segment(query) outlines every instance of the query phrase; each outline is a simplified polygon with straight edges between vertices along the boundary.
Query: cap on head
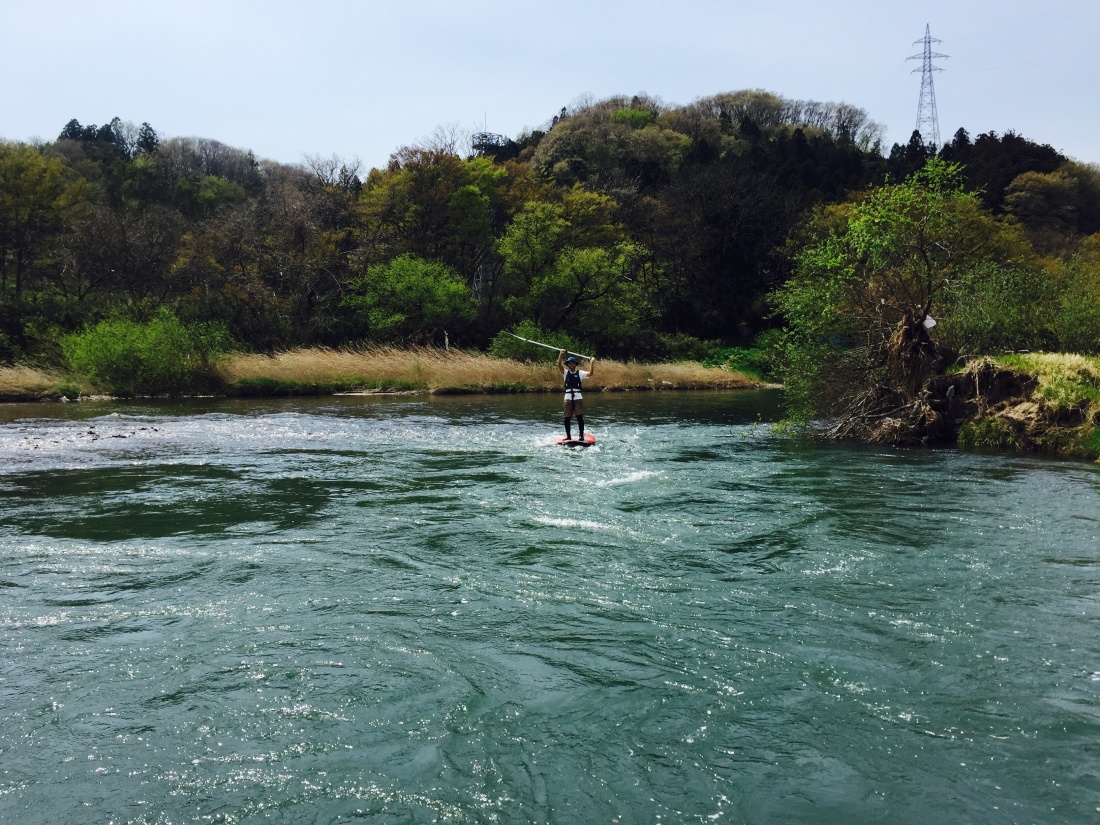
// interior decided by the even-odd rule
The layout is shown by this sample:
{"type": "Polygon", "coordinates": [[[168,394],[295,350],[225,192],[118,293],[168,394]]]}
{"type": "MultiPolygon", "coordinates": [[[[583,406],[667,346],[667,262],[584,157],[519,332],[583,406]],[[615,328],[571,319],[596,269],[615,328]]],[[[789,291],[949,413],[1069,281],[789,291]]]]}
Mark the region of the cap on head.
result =
{"type": "Polygon", "coordinates": [[[565,359],[565,363],[579,363],[577,358],[571,355],[565,359]]]}

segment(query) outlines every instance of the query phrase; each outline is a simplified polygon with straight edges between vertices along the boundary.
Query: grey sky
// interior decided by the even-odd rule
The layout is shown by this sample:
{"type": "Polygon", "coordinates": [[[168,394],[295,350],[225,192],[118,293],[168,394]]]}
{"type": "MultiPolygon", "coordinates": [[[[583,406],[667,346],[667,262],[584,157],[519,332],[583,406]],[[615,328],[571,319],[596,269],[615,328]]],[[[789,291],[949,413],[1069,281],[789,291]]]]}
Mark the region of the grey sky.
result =
{"type": "Polygon", "coordinates": [[[926,0],[917,4],[880,0],[660,0],[459,1],[247,0],[0,0],[0,138],[53,140],[71,118],[100,125],[114,116],[139,124],[146,120],[163,136],[206,136],[281,162],[300,162],[306,154],[357,156],[365,167],[384,165],[392,150],[428,136],[441,124],[513,135],[541,125],[578,97],[646,92],[672,104],[719,92],[758,87],[792,98],[851,102],[886,127],[887,144],[906,141],[915,125],[920,87],[919,61],[907,61],[928,23],[946,58],[935,78],[941,137],[947,141],[960,125],[972,133],[1013,131],[1086,162],[1100,162],[1100,110],[1095,97],[1100,71],[1100,0],[926,0]]]}

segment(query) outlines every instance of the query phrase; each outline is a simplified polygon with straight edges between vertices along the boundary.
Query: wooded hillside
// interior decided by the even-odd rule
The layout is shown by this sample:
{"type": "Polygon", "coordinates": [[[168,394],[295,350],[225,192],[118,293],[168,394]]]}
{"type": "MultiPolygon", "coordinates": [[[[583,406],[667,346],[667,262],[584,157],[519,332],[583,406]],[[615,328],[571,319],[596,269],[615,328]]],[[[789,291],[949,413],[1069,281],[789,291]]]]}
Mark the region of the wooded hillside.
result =
{"type": "MultiPolygon", "coordinates": [[[[363,341],[487,347],[502,328],[557,334],[611,356],[647,359],[705,355],[715,347],[704,342],[744,343],[785,323],[769,296],[789,282],[802,249],[813,245],[873,188],[908,178],[934,154],[915,135],[906,145],[881,146],[881,129],[863,110],[844,104],[789,100],[763,91],[739,91],[674,107],[646,97],[616,97],[563,109],[540,130],[512,137],[479,135],[468,153],[447,137],[395,150],[386,168],[366,170],[339,158],[307,157],[300,166],[273,163],[207,138],[160,138],[149,124],[64,125],[55,141],[38,145],[0,143],[0,361],[61,361],[64,337],[105,319],[146,322],[170,312],[184,324],[213,324],[237,347],[259,351],[363,341]]],[[[1100,300],[1100,174],[1013,133],[970,137],[961,128],[938,155],[956,164],[977,208],[1016,240],[1010,278],[984,284],[991,301],[1003,289],[1038,289],[1054,303],[1100,300]]],[[[1010,335],[997,345],[1060,345],[1064,334],[1039,318],[1025,340],[1010,335]]],[[[1075,348],[1095,352],[1099,339],[1090,316],[1079,320],[1075,348]]]]}

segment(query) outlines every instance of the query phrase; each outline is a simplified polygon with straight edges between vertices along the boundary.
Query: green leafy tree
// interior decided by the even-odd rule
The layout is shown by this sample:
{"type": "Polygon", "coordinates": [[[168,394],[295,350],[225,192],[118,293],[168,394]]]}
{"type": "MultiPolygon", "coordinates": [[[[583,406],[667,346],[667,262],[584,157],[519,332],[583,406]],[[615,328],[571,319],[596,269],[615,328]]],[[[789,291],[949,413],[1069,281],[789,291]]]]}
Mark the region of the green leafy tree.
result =
{"type": "Polygon", "coordinates": [[[554,264],[563,246],[563,236],[568,227],[563,208],[557,204],[537,202],[530,202],[517,213],[499,241],[498,249],[505,262],[505,271],[514,278],[511,284],[513,293],[525,293],[530,287],[531,283],[554,264]]]}
{"type": "Polygon", "coordinates": [[[623,243],[612,247],[564,248],[551,267],[546,268],[533,280],[527,293],[513,302],[513,308],[521,314],[536,318],[545,328],[552,330],[571,328],[583,335],[604,334],[616,327],[620,331],[632,331],[637,322],[635,296],[630,288],[632,278],[647,254],[642,246],[631,243],[623,243]]]}
{"type": "Polygon", "coordinates": [[[470,280],[491,248],[501,203],[497,191],[507,174],[486,157],[465,161],[447,152],[415,148],[398,151],[392,160],[389,169],[369,175],[361,197],[361,213],[365,251],[370,260],[377,262],[408,254],[443,262],[470,280]]]}
{"type": "Polygon", "coordinates": [[[1082,235],[1088,235],[1100,231],[1100,170],[1073,162],[1066,162],[1053,172],[1027,171],[1017,176],[1005,190],[1004,209],[1021,221],[1033,245],[1043,254],[1066,258],[1070,257],[1082,235]]]}
{"type": "Polygon", "coordinates": [[[978,265],[1021,263],[1030,250],[1012,226],[1001,223],[984,212],[975,196],[962,190],[957,168],[932,158],[922,170],[901,184],[882,186],[850,209],[845,226],[809,243],[796,255],[796,273],[773,297],[787,325],[787,365],[784,376],[793,415],[806,421],[821,416],[834,421],[832,435],[903,444],[940,436],[945,423],[921,396],[929,378],[942,369],[949,358],[927,318],[948,322],[951,302],[947,294],[953,281],[966,279],[978,265]]]}
{"type": "Polygon", "coordinates": [[[595,185],[645,190],[661,185],[679,165],[690,143],[690,139],[664,123],[660,118],[664,107],[652,99],[615,97],[608,100],[578,108],[568,117],[560,119],[540,143],[534,154],[533,162],[539,170],[566,186],[579,182],[595,185]]]}
{"type": "Polygon", "coordinates": [[[370,335],[380,341],[431,343],[443,332],[460,339],[474,315],[474,305],[468,286],[458,274],[444,264],[410,255],[402,255],[390,262],[369,267],[365,273],[351,282],[345,304],[350,307],[366,322],[370,335]]]}
{"type": "Polygon", "coordinates": [[[648,258],[648,250],[627,238],[623,227],[613,219],[617,205],[612,199],[574,186],[562,198],[560,203],[530,202],[519,212],[502,235],[498,247],[503,262],[509,293],[506,305],[513,318],[529,319],[540,328],[554,333],[565,330],[595,342],[635,332],[642,319],[650,321],[647,298],[638,277],[648,258]]]}
{"type": "Polygon", "coordinates": [[[0,144],[0,290],[7,291],[10,285],[17,300],[30,277],[50,267],[59,237],[69,229],[74,218],[86,205],[86,185],[84,181],[69,174],[59,159],[46,157],[30,146],[0,144]]]}
{"type": "Polygon", "coordinates": [[[624,124],[634,129],[639,129],[649,125],[655,120],[656,115],[652,110],[646,109],[636,109],[625,107],[612,111],[610,119],[613,124],[624,124]]]}

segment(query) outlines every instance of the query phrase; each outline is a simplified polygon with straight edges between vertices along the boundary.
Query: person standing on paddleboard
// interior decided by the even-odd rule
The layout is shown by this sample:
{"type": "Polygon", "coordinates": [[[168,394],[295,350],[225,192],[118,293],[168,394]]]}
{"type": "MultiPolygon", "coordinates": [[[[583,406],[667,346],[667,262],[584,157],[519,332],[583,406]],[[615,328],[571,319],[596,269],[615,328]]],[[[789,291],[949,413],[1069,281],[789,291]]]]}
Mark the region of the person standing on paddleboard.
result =
{"type": "Polygon", "coordinates": [[[563,374],[565,391],[564,412],[564,422],[567,439],[572,440],[571,427],[571,419],[575,415],[577,419],[580,440],[584,441],[584,409],[582,393],[582,381],[592,376],[594,369],[595,357],[589,358],[588,370],[580,370],[577,358],[571,355],[567,357],[567,350],[561,349],[556,364],[563,374]]]}

